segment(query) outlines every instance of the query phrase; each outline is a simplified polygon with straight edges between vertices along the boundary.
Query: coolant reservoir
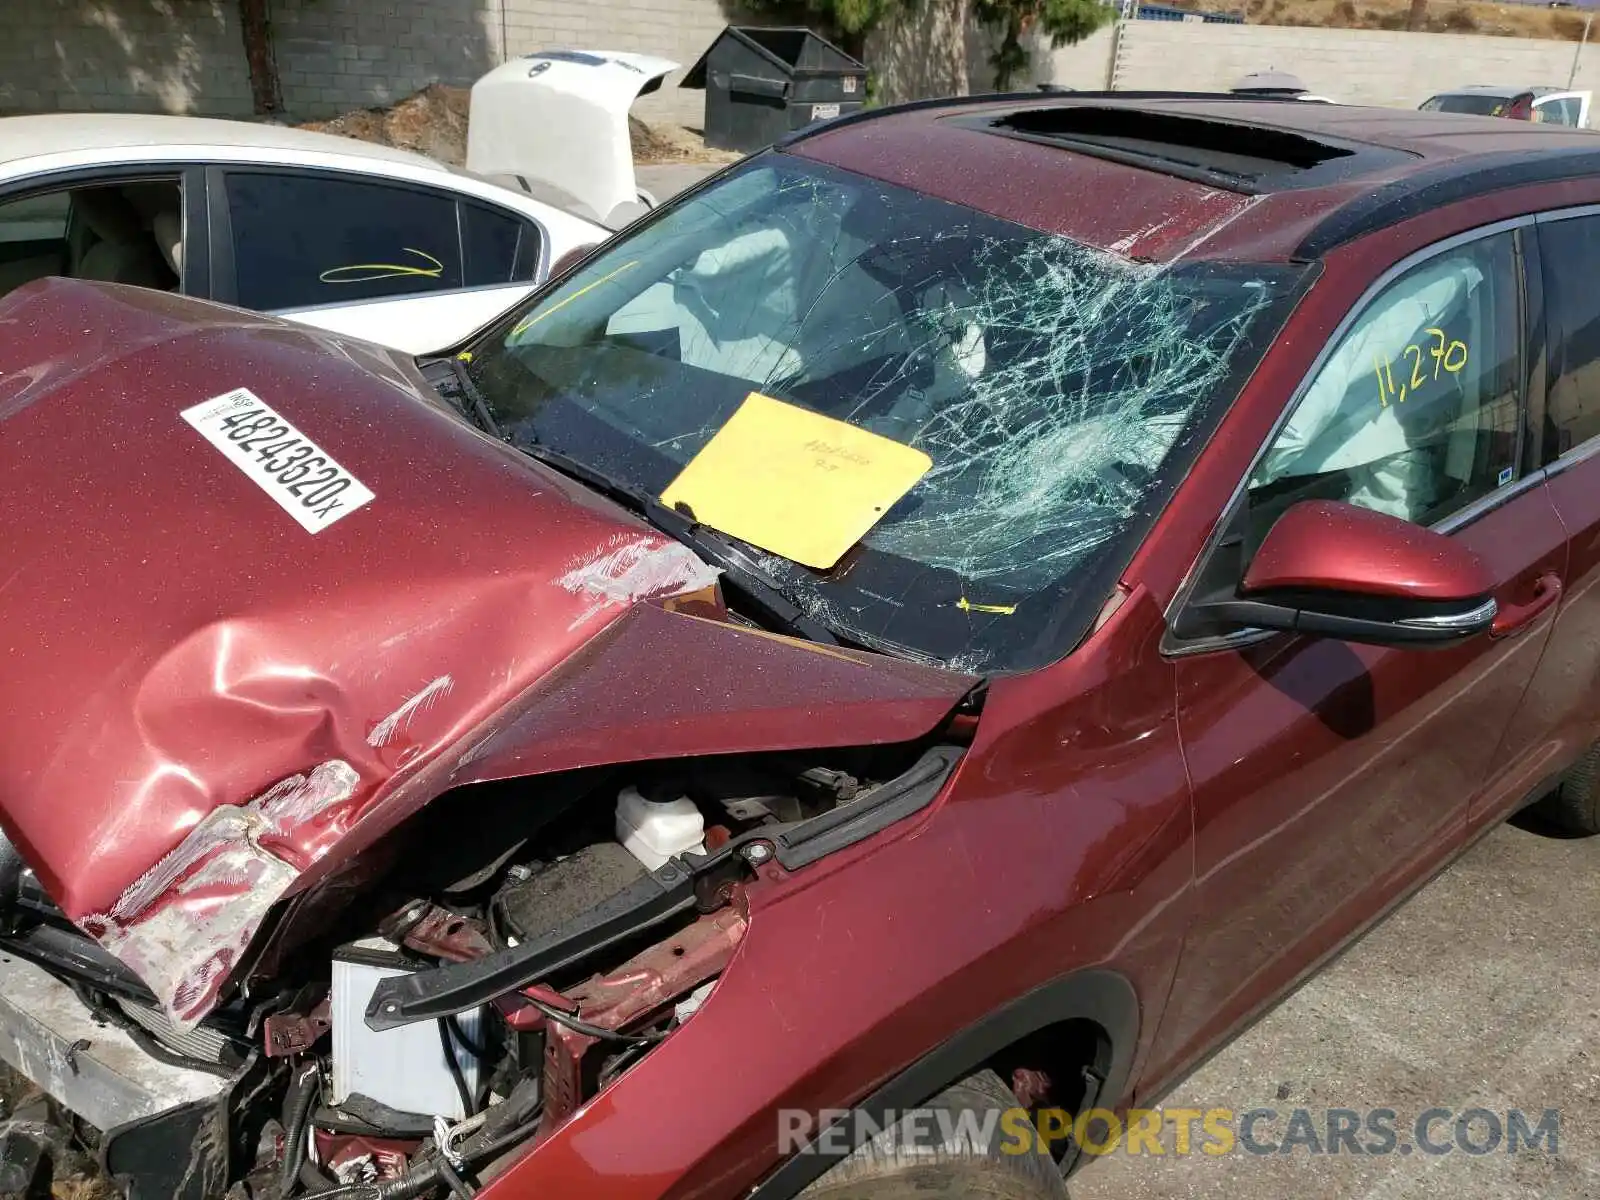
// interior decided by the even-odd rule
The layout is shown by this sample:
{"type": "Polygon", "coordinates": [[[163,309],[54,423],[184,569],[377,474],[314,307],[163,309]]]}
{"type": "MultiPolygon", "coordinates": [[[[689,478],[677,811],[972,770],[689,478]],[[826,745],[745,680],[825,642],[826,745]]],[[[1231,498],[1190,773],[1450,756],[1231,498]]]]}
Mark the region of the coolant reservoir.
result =
{"type": "Polygon", "coordinates": [[[648,869],[654,871],[673,856],[688,851],[704,853],[704,818],[697,806],[685,797],[662,801],[652,801],[643,796],[636,787],[630,785],[620,792],[616,812],[616,835],[619,842],[648,869]]]}

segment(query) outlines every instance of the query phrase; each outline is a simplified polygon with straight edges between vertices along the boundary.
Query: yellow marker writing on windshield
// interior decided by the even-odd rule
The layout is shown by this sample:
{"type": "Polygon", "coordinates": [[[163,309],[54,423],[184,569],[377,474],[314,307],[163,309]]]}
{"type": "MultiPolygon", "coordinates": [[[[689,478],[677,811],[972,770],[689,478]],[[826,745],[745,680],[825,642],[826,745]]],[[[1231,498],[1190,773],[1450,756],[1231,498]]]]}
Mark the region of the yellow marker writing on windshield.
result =
{"type": "Polygon", "coordinates": [[[318,278],[322,282],[330,284],[364,283],[394,278],[410,277],[441,278],[445,265],[432,255],[414,248],[406,247],[405,251],[425,261],[427,265],[379,263],[354,264],[332,268],[321,273],[318,278]]]}
{"type": "Polygon", "coordinates": [[[1004,615],[1013,615],[1017,610],[1017,604],[1005,605],[997,605],[973,603],[963,596],[957,601],[956,606],[960,611],[1004,615]]]}
{"type": "Polygon", "coordinates": [[[558,303],[525,319],[513,328],[509,336],[513,338],[518,337],[531,327],[597,287],[606,283],[638,264],[636,260],[626,263],[599,279],[581,288],[558,303]]]}

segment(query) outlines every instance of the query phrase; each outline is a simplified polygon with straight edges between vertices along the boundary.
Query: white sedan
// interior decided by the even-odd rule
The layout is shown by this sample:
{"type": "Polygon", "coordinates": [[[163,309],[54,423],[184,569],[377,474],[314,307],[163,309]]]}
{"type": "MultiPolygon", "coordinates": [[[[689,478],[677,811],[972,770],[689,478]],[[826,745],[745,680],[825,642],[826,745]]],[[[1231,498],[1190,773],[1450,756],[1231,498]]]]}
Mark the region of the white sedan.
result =
{"type": "Polygon", "coordinates": [[[0,295],[44,276],[62,275],[166,290],[261,310],[419,355],[445,349],[500,315],[533,289],[565,253],[605,240],[612,231],[560,207],[410,153],[348,139],[262,124],[167,116],[63,114],[0,119],[0,295]]]}

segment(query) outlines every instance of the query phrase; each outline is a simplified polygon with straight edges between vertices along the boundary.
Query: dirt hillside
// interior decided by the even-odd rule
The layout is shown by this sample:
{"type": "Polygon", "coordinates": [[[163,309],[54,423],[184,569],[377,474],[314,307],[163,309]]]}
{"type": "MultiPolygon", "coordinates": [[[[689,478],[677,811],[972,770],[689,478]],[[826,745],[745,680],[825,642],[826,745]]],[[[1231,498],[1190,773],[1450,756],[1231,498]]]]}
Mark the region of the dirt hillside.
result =
{"type": "MultiPolygon", "coordinates": [[[[1408,0],[1163,0],[1182,8],[1244,15],[1248,23],[1310,27],[1400,30],[1407,28],[1411,5],[1408,0]]],[[[1534,4],[1503,4],[1474,0],[1428,0],[1421,26],[1422,31],[1523,37],[1578,41],[1583,35],[1586,16],[1583,10],[1534,4]]],[[[1600,28],[1590,28],[1590,40],[1600,39],[1600,28]]]]}
{"type": "MultiPolygon", "coordinates": [[[[470,92],[467,88],[434,83],[388,107],[358,109],[328,120],[301,124],[302,128],[414,151],[456,168],[465,164],[470,92]]],[[[636,163],[724,161],[738,156],[707,149],[697,133],[674,125],[651,125],[630,117],[630,133],[636,163]]]]}

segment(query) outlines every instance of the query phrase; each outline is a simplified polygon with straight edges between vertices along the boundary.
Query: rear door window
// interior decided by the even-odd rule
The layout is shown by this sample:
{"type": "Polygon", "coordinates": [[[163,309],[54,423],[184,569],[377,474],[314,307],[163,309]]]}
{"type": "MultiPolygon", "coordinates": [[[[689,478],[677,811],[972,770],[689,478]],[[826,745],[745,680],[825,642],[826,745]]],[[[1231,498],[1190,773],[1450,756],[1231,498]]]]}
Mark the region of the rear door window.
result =
{"type": "Polygon", "coordinates": [[[533,281],[541,250],[538,231],[530,222],[487,206],[462,202],[460,206],[461,228],[466,285],[470,287],[533,281]]]}
{"type": "Polygon", "coordinates": [[[1585,215],[1539,223],[1538,232],[1548,308],[1549,374],[1542,446],[1546,463],[1578,451],[1600,436],[1600,289],[1596,285],[1600,270],[1600,215],[1585,215]]]}
{"type": "Polygon", "coordinates": [[[1473,93],[1447,93],[1433,96],[1420,107],[1424,111],[1429,111],[1498,117],[1503,116],[1513,102],[1511,97],[1473,93]]]}
{"type": "Polygon", "coordinates": [[[1540,122],[1575,127],[1581,125],[1581,100],[1574,95],[1537,102],[1535,106],[1535,119],[1540,122]]]}
{"type": "Polygon", "coordinates": [[[0,200],[0,295],[49,275],[125,284],[167,291],[179,291],[184,257],[183,189],[178,178],[81,180],[69,186],[0,200]]]}
{"type": "Polygon", "coordinates": [[[231,227],[236,303],[249,308],[272,310],[337,304],[439,291],[463,286],[462,253],[455,198],[401,185],[315,174],[239,171],[226,174],[226,191],[231,227]]]}

